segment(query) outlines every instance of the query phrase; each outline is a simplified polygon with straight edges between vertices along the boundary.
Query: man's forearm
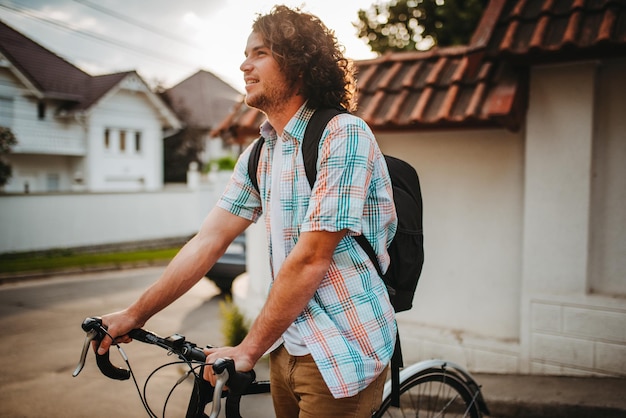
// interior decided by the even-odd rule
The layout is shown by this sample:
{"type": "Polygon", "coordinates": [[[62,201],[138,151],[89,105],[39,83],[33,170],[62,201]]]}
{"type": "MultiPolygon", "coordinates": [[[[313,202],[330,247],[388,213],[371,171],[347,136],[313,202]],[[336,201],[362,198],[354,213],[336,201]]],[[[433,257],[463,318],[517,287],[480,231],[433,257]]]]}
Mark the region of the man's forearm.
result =
{"type": "Polygon", "coordinates": [[[213,264],[218,259],[211,252],[203,248],[199,241],[198,237],[195,237],[185,245],[168,265],[159,279],[143,293],[139,299],[128,308],[128,312],[143,324],[151,317],[172,303],[194,286],[203,276],[213,264]]]}
{"type": "Polygon", "coordinates": [[[267,300],[242,344],[254,359],[260,358],[265,352],[283,333],[304,309],[317,290],[329,268],[336,245],[345,233],[316,232],[303,234],[295,248],[287,258],[274,281],[267,300]]]}

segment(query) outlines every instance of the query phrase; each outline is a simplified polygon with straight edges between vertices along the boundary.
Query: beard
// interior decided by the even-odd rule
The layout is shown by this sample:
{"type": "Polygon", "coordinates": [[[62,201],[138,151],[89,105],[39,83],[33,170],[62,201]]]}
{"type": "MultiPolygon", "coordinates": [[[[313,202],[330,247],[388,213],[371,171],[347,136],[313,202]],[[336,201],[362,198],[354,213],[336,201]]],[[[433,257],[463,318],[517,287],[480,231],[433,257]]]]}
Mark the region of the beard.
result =
{"type": "Polygon", "coordinates": [[[278,83],[267,84],[263,90],[255,94],[247,94],[245,100],[246,105],[257,109],[266,114],[270,113],[274,113],[281,110],[288,101],[288,99],[295,95],[294,89],[289,87],[286,82],[276,82],[278,83]]]}

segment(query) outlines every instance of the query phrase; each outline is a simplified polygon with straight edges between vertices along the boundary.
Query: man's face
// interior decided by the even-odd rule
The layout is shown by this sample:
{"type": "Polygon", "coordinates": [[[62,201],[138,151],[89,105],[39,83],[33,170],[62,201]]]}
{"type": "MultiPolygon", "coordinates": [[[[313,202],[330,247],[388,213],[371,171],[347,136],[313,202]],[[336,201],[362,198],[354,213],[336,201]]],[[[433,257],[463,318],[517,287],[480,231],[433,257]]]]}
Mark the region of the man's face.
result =
{"type": "Polygon", "coordinates": [[[296,93],[295,88],[290,87],[284,75],[281,71],[278,63],[272,54],[270,48],[266,46],[262,38],[259,34],[252,32],[248,39],[245,51],[246,58],[239,68],[244,74],[246,94],[246,105],[262,110],[264,113],[279,111],[286,102],[291,97],[296,93]]]}

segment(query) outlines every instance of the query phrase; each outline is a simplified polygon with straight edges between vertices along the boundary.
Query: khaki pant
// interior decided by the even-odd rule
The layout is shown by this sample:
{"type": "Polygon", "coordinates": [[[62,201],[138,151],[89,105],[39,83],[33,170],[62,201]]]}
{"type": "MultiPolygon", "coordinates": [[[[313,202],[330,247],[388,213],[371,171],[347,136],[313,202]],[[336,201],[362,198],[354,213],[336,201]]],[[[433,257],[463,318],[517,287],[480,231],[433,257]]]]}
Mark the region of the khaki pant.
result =
{"type": "Polygon", "coordinates": [[[352,397],[335,399],[330,392],[321,375],[311,355],[301,356],[291,356],[282,345],[270,354],[270,369],[271,391],[275,411],[277,418],[318,418],[322,417],[343,418],[370,418],[381,404],[386,372],[384,372],[364,390],[352,397]]]}

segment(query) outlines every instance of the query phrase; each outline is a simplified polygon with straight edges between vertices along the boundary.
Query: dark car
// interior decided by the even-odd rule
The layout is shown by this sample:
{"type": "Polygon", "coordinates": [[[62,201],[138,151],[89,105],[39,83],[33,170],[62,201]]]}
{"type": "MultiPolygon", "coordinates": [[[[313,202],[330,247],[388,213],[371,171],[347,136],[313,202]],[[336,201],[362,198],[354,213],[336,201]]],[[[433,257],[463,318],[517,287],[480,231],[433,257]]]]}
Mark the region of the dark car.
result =
{"type": "Polygon", "coordinates": [[[222,293],[228,295],[232,293],[232,283],[235,278],[246,271],[246,245],[245,234],[240,234],[228,248],[225,253],[205,275],[205,276],[216,284],[222,293]]]}

